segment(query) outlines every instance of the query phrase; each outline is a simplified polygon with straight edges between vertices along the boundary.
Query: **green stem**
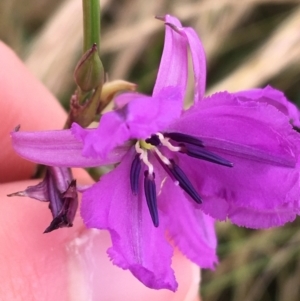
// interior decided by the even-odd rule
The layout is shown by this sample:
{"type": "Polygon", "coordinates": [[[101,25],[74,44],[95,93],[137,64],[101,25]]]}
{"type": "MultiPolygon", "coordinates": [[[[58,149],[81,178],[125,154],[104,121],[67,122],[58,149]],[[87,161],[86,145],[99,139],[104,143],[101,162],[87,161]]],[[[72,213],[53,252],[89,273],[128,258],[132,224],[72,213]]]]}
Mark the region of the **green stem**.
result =
{"type": "Polygon", "coordinates": [[[82,0],[83,8],[83,34],[84,36],[83,41],[83,53],[84,53],[91,48],[94,43],[96,43],[99,51],[100,47],[100,7],[99,0],[82,0]]]}

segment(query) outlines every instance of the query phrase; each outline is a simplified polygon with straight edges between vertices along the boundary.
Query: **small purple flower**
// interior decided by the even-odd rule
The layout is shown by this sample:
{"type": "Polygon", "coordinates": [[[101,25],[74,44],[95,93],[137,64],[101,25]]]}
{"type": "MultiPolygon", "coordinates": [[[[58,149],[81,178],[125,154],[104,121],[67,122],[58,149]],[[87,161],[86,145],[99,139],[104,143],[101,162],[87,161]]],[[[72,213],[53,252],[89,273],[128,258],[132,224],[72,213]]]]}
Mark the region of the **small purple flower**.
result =
{"type": "Polygon", "coordinates": [[[87,227],[110,230],[113,246],[107,251],[114,264],[129,270],[147,286],[158,289],[163,288],[175,290],[177,285],[171,267],[172,248],[165,237],[172,240],[187,257],[203,268],[212,268],[217,261],[215,252],[216,242],[212,217],[222,220],[227,218],[239,225],[255,228],[265,228],[282,225],[294,219],[299,210],[299,172],[297,168],[299,153],[299,136],[290,123],[291,118],[296,119],[295,112],[282,93],[270,87],[236,93],[220,92],[204,99],[206,72],[205,55],[200,41],[193,29],[182,27],[177,19],[167,15],[164,19],[166,26],[165,45],[152,97],[130,92],[115,98],[115,110],[103,115],[98,129],[84,129],[74,123],[71,130],[30,133],[12,133],[13,146],[20,155],[35,162],[57,166],[95,166],[121,162],[115,169],[102,177],[100,181],[84,192],[81,213],[87,227]],[[188,46],[192,57],[195,87],[194,106],[186,111],[182,111],[188,76],[188,46]]]}
{"type": "Polygon", "coordinates": [[[68,168],[62,167],[55,167],[47,166],[46,171],[43,181],[34,186],[28,186],[25,190],[10,194],[9,196],[20,196],[29,197],[44,202],[49,202],[49,208],[51,211],[53,219],[49,226],[45,229],[44,233],[48,233],[54,230],[65,227],[72,227],[75,216],[78,206],[78,197],[76,185],[76,180],[73,180],[71,172],[68,168]]]}

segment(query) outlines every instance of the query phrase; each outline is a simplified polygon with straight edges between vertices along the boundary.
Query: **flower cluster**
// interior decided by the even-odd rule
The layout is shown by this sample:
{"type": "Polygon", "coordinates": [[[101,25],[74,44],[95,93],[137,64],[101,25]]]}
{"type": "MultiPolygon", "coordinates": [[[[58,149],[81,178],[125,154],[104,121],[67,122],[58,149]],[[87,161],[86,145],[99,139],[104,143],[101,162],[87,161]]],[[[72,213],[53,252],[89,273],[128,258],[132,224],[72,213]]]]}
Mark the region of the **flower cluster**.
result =
{"type": "Polygon", "coordinates": [[[12,132],[12,139],[15,150],[23,157],[36,162],[52,166],[69,167],[87,167],[119,163],[116,167],[83,193],[81,213],[86,226],[90,228],[106,229],[111,233],[112,245],[108,253],[114,264],[129,270],[147,286],[158,289],[163,288],[175,290],[177,286],[175,277],[170,266],[173,249],[171,241],[189,258],[203,268],[213,268],[217,261],[214,219],[222,220],[229,219],[237,225],[255,228],[265,228],[282,225],[294,219],[299,212],[299,198],[300,192],[298,162],[300,149],[298,133],[293,129],[299,125],[299,115],[297,110],[279,91],[269,87],[235,93],[221,92],[205,98],[206,67],[204,51],[198,36],[192,28],[183,27],[176,18],[167,15],[163,18],[166,28],[164,49],[152,97],[136,93],[125,93],[115,98],[115,110],[103,115],[97,129],[84,129],[75,123],[70,130],[38,132],[12,132]],[[183,103],[188,79],[188,50],[190,51],[193,65],[195,87],[194,106],[183,112],[183,103]]]}

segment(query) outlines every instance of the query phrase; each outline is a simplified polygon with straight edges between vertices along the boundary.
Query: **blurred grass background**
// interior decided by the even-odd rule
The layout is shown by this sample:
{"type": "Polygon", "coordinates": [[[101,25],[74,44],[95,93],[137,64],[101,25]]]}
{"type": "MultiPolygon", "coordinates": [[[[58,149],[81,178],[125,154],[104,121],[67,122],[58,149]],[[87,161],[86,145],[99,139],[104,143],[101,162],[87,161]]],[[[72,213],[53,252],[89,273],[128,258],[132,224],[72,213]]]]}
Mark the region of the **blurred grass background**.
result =
{"type": "MultiPolygon", "coordinates": [[[[102,36],[101,47],[102,59],[110,80],[122,78],[137,83],[140,91],[150,93],[155,79],[163,44],[164,28],[161,22],[155,20],[153,16],[171,13],[180,18],[185,25],[193,26],[198,32],[204,44],[207,53],[208,67],[208,94],[215,91],[226,90],[233,91],[270,84],[284,91],[289,98],[300,105],[300,0],[162,0],[158,1],[128,0],[102,0],[102,36]]],[[[263,231],[256,231],[235,227],[228,223],[220,223],[216,226],[218,230],[220,263],[215,272],[203,271],[201,293],[204,301],[300,301],[300,224],[299,220],[282,228],[263,231]]],[[[30,69],[66,107],[74,87],[72,72],[81,54],[82,48],[81,0],[23,0],[0,1],[0,39],[12,47],[30,69]]],[[[191,84],[188,94],[190,100],[193,92],[191,84]]]]}

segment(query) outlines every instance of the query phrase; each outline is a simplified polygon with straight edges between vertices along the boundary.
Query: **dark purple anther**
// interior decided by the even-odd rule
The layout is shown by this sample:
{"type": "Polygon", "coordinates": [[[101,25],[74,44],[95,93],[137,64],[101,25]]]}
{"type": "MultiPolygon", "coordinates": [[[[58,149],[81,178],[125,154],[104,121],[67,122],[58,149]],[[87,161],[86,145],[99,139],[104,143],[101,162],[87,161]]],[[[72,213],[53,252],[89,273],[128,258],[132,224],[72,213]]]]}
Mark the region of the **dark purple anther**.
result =
{"type": "Polygon", "coordinates": [[[138,154],[137,153],[131,165],[130,174],[130,179],[131,189],[133,194],[136,195],[138,194],[139,178],[140,173],[141,169],[141,164],[140,155],[138,154]]]}
{"type": "Polygon", "coordinates": [[[182,152],[187,154],[189,156],[199,159],[211,162],[217,164],[229,167],[233,167],[233,163],[207,150],[202,147],[187,144],[183,146],[182,151],[182,152]]]}
{"type": "Polygon", "coordinates": [[[189,195],[191,196],[191,197],[196,203],[200,204],[203,202],[202,201],[199,195],[185,174],[179,166],[175,164],[173,160],[170,160],[171,164],[172,165],[168,166],[169,170],[173,176],[178,182],[180,187],[189,195]]]}
{"type": "Polygon", "coordinates": [[[293,126],[293,128],[296,132],[300,133],[300,128],[296,126],[293,126]]]}
{"type": "Polygon", "coordinates": [[[147,171],[145,171],[144,176],[144,187],[145,195],[147,203],[150,213],[154,226],[157,227],[159,226],[159,220],[157,206],[157,199],[156,190],[155,179],[155,173],[151,174],[147,171]]]}
{"type": "Polygon", "coordinates": [[[203,147],[204,146],[202,141],[199,139],[192,136],[180,133],[164,133],[164,136],[173,140],[179,143],[186,143],[194,145],[201,147],[201,146],[203,147]]]}
{"type": "Polygon", "coordinates": [[[145,139],[146,143],[150,144],[154,146],[158,146],[162,143],[161,142],[159,138],[156,134],[152,134],[154,135],[151,135],[151,137],[146,139],[146,141],[145,139]]]}

